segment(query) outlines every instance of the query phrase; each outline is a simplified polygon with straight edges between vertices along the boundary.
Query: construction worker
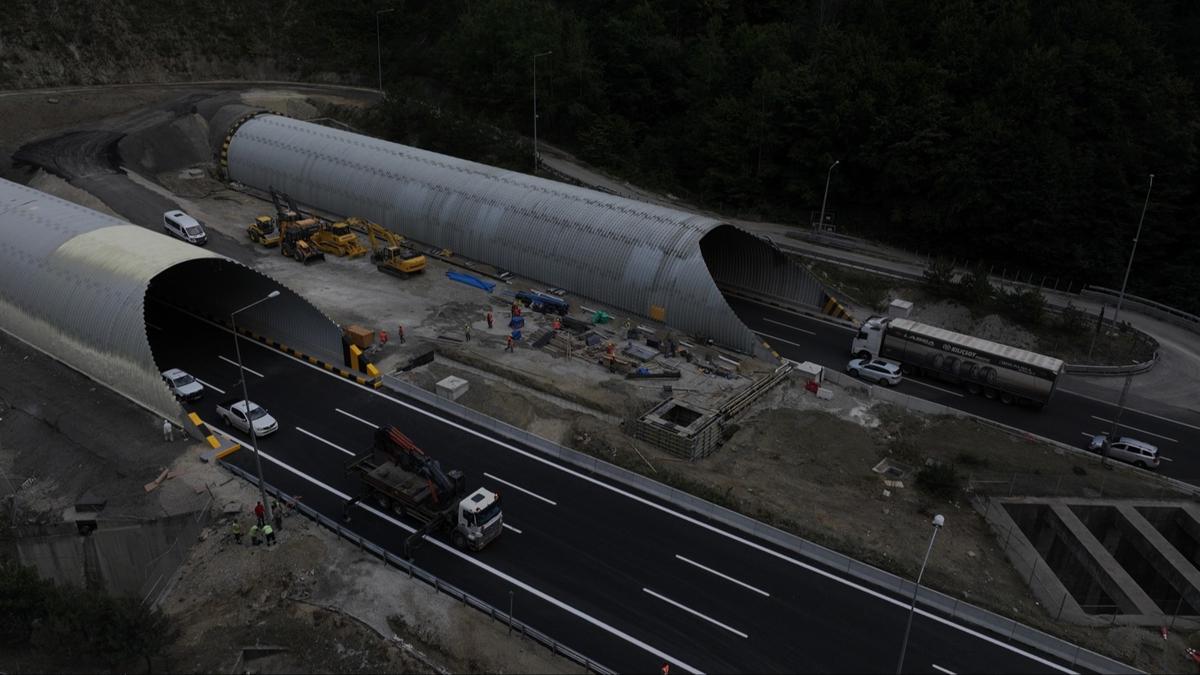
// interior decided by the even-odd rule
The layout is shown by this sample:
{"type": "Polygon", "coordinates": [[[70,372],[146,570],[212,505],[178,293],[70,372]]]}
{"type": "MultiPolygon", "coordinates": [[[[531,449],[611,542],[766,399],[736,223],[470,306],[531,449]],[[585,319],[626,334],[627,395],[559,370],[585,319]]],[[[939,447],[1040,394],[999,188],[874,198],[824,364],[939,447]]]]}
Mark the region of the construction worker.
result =
{"type": "Polygon", "coordinates": [[[282,530],[282,524],[283,512],[277,500],[272,500],[272,513],[274,530],[282,530]]]}
{"type": "Polygon", "coordinates": [[[383,330],[379,330],[379,341],[381,345],[385,345],[388,341],[389,337],[387,331],[383,330]]]}
{"type": "Polygon", "coordinates": [[[464,324],[464,330],[465,342],[470,342],[471,336],[471,331],[470,324],[464,324]]]}
{"type": "Polygon", "coordinates": [[[251,545],[256,546],[261,543],[260,534],[260,529],[258,525],[253,525],[250,529],[250,535],[251,545]]]}
{"type": "Polygon", "coordinates": [[[518,304],[514,301],[511,306],[510,311],[510,318],[515,316],[519,316],[519,309],[518,304]]]}
{"type": "Polygon", "coordinates": [[[259,500],[254,508],[254,513],[256,517],[258,527],[262,527],[265,523],[265,508],[262,502],[259,500]]]}
{"type": "Polygon", "coordinates": [[[271,546],[276,542],[274,529],[271,524],[268,523],[262,527],[262,532],[265,538],[265,542],[267,546],[271,546]]]}
{"type": "Polygon", "coordinates": [[[486,313],[486,320],[489,331],[493,328],[494,324],[494,320],[493,315],[490,309],[486,313]]]}
{"type": "Polygon", "coordinates": [[[506,343],[505,352],[514,352],[514,338],[509,334],[506,338],[506,343]]]}
{"type": "Polygon", "coordinates": [[[397,336],[401,344],[405,344],[405,337],[404,328],[402,324],[398,324],[397,336]]]}
{"type": "Polygon", "coordinates": [[[242,538],[242,531],[241,526],[239,521],[235,518],[232,523],[231,527],[231,531],[235,544],[240,545],[242,538]]]}
{"type": "Polygon", "coordinates": [[[561,323],[560,319],[556,316],[552,321],[552,330],[557,333],[561,328],[561,323]]]}
{"type": "Polygon", "coordinates": [[[169,420],[164,419],[163,422],[162,428],[164,440],[168,442],[173,442],[173,427],[169,420]]]}

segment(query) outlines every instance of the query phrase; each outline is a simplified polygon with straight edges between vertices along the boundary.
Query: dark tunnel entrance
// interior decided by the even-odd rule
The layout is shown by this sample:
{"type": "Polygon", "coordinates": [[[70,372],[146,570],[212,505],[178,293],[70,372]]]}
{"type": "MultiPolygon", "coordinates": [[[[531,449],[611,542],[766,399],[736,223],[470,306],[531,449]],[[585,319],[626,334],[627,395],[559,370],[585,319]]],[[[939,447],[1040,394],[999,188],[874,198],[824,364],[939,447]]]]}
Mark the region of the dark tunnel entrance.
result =
{"type": "Polygon", "coordinates": [[[730,225],[721,225],[710,231],[700,242],[702,256],[718,288],[727,299],[731,295],[749,296],[790,306],[808,308],[818,312],[828,296],[823,287],[806,269],[783,252],[770,240],[750,233],[730,225]]]}
{"type": "MultiPolygon", "coordinates": [[[[219,396],[235,394],[239,380],[233,336],[226,328],[231,325],[231,313],[265,298],[275,290],[280,294],[237,313],[236,322],[239,329],[285,345],[299,352],[334,363],[342,363],[340,328],[302,297],[268,277],[228,259],[205,258],[182,262],[156,275],[150,282],[145,299],[145,329],[152,355],[159,372],[177,368],[199,379],[219,396]]],[[[241,340],[242,356],[255,348],[249,340],[241,340]]],[[[208,397],[210,406],[216,397],[208,397]]]]}

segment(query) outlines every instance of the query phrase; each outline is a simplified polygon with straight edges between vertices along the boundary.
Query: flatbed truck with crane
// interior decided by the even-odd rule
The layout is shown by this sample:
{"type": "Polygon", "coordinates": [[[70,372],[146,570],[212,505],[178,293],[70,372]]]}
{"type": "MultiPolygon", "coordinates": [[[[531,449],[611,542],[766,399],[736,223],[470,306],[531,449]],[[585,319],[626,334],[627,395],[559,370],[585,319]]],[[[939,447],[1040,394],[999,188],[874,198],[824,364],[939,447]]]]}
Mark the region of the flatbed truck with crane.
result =
{"type": "Polygon", "coordinates": [[[497,538],[503,529],[503,518],[499,494],[481,487],[466,495],[465,476],[461,470],[443,470],[439,462],[429,456],[396,427],[388,425],[376,430],[372,446],[345,465],[347,473],[357,475],[361,482],[363,492],[344,503],[343,518],[348,521],[351,508],[361,502],[369,502],[382,511],[401,517],[410,517],[422,525],[404,541],[404,553],[410,556],[426,535],[440,531],[448,532],[451,543],[458,549],[481,550],[497,538]]]}

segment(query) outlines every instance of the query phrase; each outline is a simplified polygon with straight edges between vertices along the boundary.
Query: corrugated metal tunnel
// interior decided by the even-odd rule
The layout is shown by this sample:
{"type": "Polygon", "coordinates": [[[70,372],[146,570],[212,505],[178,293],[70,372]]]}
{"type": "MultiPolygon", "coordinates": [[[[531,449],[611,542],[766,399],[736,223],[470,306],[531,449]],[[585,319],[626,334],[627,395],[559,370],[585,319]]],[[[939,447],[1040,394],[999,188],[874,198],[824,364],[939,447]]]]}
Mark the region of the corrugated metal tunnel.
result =
{"type": "Polygon", "coordinates": [[[761,342],[738,318],[722,295],[722,288],[769,296],[816,310],[825,298],[824,290],[805,269],[756,236],[710,217],[636,201],[271,114],[263,114],[236,122],[220,157],[230,179],[261,190],[272,188],[286,192],[302,204],[334,214],[365,216],[424,243],[432,244],[642,316],[662,321],[688,334],[703,337],[745,353],[752,353],[761,342]]]}
{"type": "Polygon", "coordinates": [[[337,361],[342,357],[340,328],[304,299],[272,279],[231,260],[161,234],[9,181],[0,180],[0,329],[16,337],[144,407],[166,417],[177,418],[181,410],[159,373],[174,364],[157,362],[155,344],[173,337],[148,325],[146,317],[156,304],[165,303],[215,317],[228,317],[229,312],[279,289],[281,296],[239,317],[239,325],[337,361]]]}

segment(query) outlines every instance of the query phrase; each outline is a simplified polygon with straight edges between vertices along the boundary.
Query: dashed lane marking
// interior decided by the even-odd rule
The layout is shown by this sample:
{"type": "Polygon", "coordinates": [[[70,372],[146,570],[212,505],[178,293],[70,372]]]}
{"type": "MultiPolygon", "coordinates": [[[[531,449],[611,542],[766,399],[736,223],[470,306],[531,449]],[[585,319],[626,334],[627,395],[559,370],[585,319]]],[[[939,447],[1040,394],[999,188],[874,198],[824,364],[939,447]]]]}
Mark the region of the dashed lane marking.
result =
{"type": "MultiPolygon", "coordinates": [[[[1126,424],[1121,424],[1118,426],[1151,436],[1163,439],[1170,442],[1179,442],[1175,439],[1146,430],[1126,424]]],[[[1092,419],[1111,424],[1113,420],[1093,415],[1092,414],[1092,419]]]]}
{"type": "Polygon", "coordinates": [[[213,390],[223,395],[226,393],[225,390],[219,388],[199,378],[195,378],[197,382],[201,384],[205,387],[213,390]]]}
{"type": "MultiPolygon", "coordinates": [[[[236,367],[239,366],[237,362],[222,355],[218,355],[218,358],[225,361],[230,364],[236,367]]],[[[243,365],[241,368],[248,372],[253,374],[261,378],[265,376],[264,375],[250,368],[243,365]]]]}
{"type": "Polygon", "coordinates": [[[766,317],[762,317],[763,321],[785,327],[789,329],[811,335],[816,335],[815,331],[801,328],[787,323],[774,320],[766,317]]]}
{"type": "Polygon", "coordinates": [[[675,557],[680,560],[712,574],[725,579],[733,583],[760,594],[766,597],[770,597],[769,593],[749,584],[734,578],[680,555],[676,554],[675,557]]]}
{"type": "Polygon", "coordinates": [[[516,528],[512,526],[507,523],[503,523],[504,528],[508,529],[518,534],[524,534],[521,530],[516,528]]]}
{"type": "Polygon", "coordinates": [[[805,346],[796,342],[779,337],[759,331],[755,331],[759,336],[771,339],[772,340],[799,347],[805,346]]]}
{"type": "MultiPolygon", "coordinates": [[[[1200,426],[1190,424],[1160,415],[1155,414],[1133,408],[1125,407],[1126,411],[1158,419],[1173,424],[1200,431],[1200,426]]],[[[1111,407],[1115,407],[1116,403],[1081,393],[1059,387],[1056,391],[1061,392],[1103,404],[1111,407]]]]}
{"type": "Polygon", "coordinates": [[[516,485],[503,479],[497,477],[485,471],[483,475],[495,481],[517,490],[549,504],[553,506],[557,506],[556,502],[535,493],[529,490],[516,485]]]}
{"type": "MultiPolygon", "coordinates": [[[[643,650],[666,662],[676,664],[681,668],[700,675],[705,675],[702,671],[659,649],[536,588],[531,585],[427,535],[424,539],[438,548],[507,582],[643,650]]],[[[288,471],[340,498],[348,500],[350,496],[288,465],[264,452],[260,451],[260,456],[288,471]]],[[[416,532],[414,528],[382,512],[367,504],[359,503],[363,509],[409,533],[416,532]]],[[[241,440],[229,435],[236,440],[241,440]]]]}
{"type": "Polygon", "coordinates": [[[931,667],[936,670],[947,675],[956,675],[954,672],[947,669],[936,664],[931,664],[931,667]]]}
{"type": "Polygon", "coordinates": [[[300,427],[295,427],[297,431],[325,444],[354,458],[355,453],[316,435],[300,427]]]}
{"type": "Polygon", "coordinates": [[[377,425],[362,418],[345,411],[339,408],[335,408],[334,410],[339,413],[345,416],[355,420],[363,424],[371,427],[375,429],[380,429],[379,425],[377,425]]]}
{"type": "Polygon", "coordinates": [[[689,607],[649,589],[643,587],[643,591],[650,595],[700,618],[743,638],[749,638],[748,634],[733,628],[696,610],[689,607]]]}
{"type": "Polygon", "coordinates": [[[964,398],[964,394],[933,385],[917,380],[909,378],[903,381],[933,389],[960,398],[964,398]]]}

